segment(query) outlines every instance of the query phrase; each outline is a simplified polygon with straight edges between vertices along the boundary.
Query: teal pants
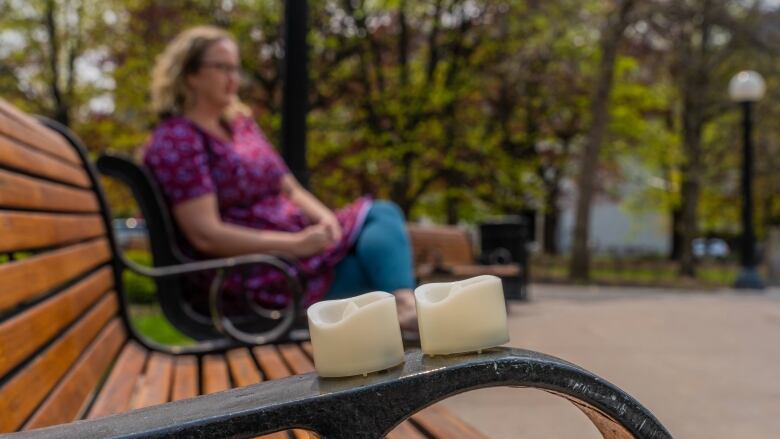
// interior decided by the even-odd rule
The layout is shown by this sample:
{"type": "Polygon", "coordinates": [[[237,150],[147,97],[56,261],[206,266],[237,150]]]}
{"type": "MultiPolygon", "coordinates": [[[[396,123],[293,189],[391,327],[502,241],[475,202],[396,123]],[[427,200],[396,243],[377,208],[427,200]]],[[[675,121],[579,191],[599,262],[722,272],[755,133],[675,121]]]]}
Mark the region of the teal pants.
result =
{"type": "Polygon", "coordinates": [[[396,204],[386,201],[374,201],[368,212],[363,226],[353,248],[347,256],[336,265],[334,282],[324,298],[329,300],[350,297],[372,291],[381,291],[392,292],[399,289],[410,289],[415,287],[410,243],[403,214],[396,204]]]}

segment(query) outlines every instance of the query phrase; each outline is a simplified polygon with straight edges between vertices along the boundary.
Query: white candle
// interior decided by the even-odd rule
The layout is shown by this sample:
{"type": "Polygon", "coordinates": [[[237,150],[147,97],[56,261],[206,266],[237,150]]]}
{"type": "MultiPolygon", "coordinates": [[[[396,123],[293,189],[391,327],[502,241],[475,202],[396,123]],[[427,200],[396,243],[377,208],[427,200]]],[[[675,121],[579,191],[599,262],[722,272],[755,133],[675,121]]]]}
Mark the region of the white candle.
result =
{"type": "Polygon", "coordinates": [[[392,294],[376,291],[348,299],[317,302],[308,308],[307,312],[315,365],[318,374],[323,377],[342,377],[369,373],[394,367],[404,361],[404,353],[396,306],[395,298],[392,294]]]}
{"type": "Polygon", "coordinates": [[[442,355],[477,351],[501,345],[509,341],[505,301],[500,277],[484,275],[460,281],[448,283],[432,283],[420,286],[415,291],[416,305],[418,316],[421,346],[423,353],[430,355],[442,355]]]}

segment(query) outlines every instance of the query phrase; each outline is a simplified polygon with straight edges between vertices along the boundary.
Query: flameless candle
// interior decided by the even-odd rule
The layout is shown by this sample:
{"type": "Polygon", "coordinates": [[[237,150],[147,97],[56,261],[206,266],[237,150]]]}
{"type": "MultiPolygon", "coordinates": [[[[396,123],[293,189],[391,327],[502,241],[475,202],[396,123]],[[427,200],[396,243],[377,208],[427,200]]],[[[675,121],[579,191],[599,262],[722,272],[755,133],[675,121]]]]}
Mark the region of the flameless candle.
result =
{"type": "Polygon", "coordinates": [[[477,351],[501,345],[509,341],[505,301],[500,277],[484,275],[460,281],[448,283],[432,283],[420,286],[415,290],[415,294],[422,352],[429,355],[442,355],[477,351]]]}
{"type": "Polygon", "coordinates": [[[376,291],[352,298],[340,300],[323,301],[313,304],[307,312],[315,366],[318,374],[323,377],[340,377],[365,374],[390,368],[404,362],[404,353],[396,306],[395,298],[392,294],[376,291]]]}

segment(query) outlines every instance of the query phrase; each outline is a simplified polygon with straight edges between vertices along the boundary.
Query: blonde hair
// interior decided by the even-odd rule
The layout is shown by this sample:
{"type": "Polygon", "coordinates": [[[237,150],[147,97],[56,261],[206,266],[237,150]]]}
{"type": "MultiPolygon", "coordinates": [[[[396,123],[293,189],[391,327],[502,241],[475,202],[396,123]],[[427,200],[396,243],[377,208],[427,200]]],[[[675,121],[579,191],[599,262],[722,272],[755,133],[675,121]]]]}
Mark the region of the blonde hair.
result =
{"type": "MultiPolygon", "coordinates": [[[[151,108],[160,119],[181,114],[188,103],[192,101],[192,94],[187,85],[185,79],[187,75],[195,73],[199,69],[205,52],[211,45],[224,40],[234,41],[228,32],[217,27],[211,26],[197,26],[184,31],[177,35],[174,39],[156,59],[152,72],[151,85],[151,108]]],[[[225,116],[231,118],[238,114],[249,115],[249,108],[237,99],[225,110],[225,116]]]]}

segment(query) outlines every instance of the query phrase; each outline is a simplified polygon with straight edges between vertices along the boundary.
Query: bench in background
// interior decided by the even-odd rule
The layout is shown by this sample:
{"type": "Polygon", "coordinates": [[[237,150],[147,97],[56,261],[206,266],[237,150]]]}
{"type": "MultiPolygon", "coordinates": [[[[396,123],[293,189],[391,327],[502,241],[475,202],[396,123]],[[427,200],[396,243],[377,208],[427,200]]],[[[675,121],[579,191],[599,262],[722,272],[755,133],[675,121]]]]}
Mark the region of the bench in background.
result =
{"type": "Polygon", "coordinates": [[[527,300],[528,296],[527,289],[527,265],[520,263],[496,264],[480,263],[476,256],[470,237],[466,230],[456,226],[435,226],[408,224],[407,228],[412,244],[415,273],[419,283],[438,282],[448,282],[486,274],[494,275],[501,278],[507,299],[527,300]]]}

